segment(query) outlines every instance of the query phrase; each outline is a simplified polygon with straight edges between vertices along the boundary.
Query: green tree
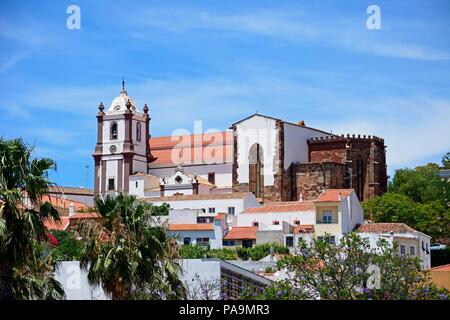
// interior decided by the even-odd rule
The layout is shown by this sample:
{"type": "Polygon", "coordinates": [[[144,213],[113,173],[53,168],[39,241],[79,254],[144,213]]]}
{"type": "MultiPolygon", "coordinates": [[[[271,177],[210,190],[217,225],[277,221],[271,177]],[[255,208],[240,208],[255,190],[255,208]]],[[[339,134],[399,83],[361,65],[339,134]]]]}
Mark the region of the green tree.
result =
{"type": "Polygon", "coordinates": [[[56,231],[54,230],[50,232],[56,237],[58,242],[58,246],[52,250],[51,254],[52,258],[56,261],[72,261],[80,259],[82,246],[83,241],[76,239],[73,233],[66,231],[56,231]]]}
{"type": "Polygon", "coordinates": [[[448,152],[443,156],[442,160],[442,163],[443,169],[450,169],[450,152],[448,152]]]}
{"type": "Polygon", "coordinates": [[[34,241],[43,242],[47,241],[47,230],[44,224],[45,220],[49,218],[59,220],[59,215],[57,211],[50,203],[42,201],[42,197],[47,191],[51,183],[48,178],[48,171],[57,167],[50,158],[32,158],[33,148],[25,144],[21,139],[7,140],[0,138],[0,299],[13,299],[13,279],[15,270],[20,270],[34,263],[34,250],[33,245],[34,241]]]}
{"type": "Polygon", "coordinates": [[[429,280],[427,273],[421,271],[419,258],[407,255],[401,256],[397,254],[397,248],[391,246],[385,241],[379,241],[376,249],[371,249],[368,244],[368,240],[360,237],[354,233],[346,234],[337,244],[332,244],[327,241],[314,239],[311,243],[301,242],[298,255],[287,256],[278,263],[278,267],[287,271],[289,275],[287,279],[267,288],[264,293],[249,297],[259,299],[309,299],[332,300],[354,300],[377,299],[383,300],[390,299],[394,300],[405,299],[450,299],[448,291],[436,288],[429,280]],[[373,271],[380,270],[379,274],[373,271]]]}
{"type": "Polygon", "coordinates": [[[55,270],[59,266],[50,253],[51,251],[48,244],[39,244],[35,241],[34,245],[33,256],[28,262],[28,264],[18,268],[14,268],[13,283],[13,298],[17,300],[42,299],[48,300],[63,299],[65,295],[64,291],[59,282],[54,279],[53,275],[55,270]]]}
{"type": "Polygon", "coordinates": [[[426,203],[434,201],[442,202],[442,204],[446,204],[446,194],[450,194],[450,182],[442,180],[439,176],[439,165],[432,163],[430,163],[425,166],[419,166],[413,169],[400,169],[395,171],[394,177],[388,188],[388,191],[405,195],[415,202],[420,203],[426,203]]]}
{"type": "Polygon", "coordinates": [[[102,285],[105,291],[114,299],[173,299],[183,297],[185,293],[184,287],[179,278],[180,269],[175,259],[179,258],[178,251],[178,246],[175,239],[168,237],[166,229],[152,224],[152,206],[137,200],[135,196],[119,194],[115,196],[95,197],[95,209],[102,219],[98,220],[91,219],[83,222],[81,228],[82,236],[85,241],[82,248],[81,261],[82,268],[88,270],[88,281],[94,285],[102,285]]]}

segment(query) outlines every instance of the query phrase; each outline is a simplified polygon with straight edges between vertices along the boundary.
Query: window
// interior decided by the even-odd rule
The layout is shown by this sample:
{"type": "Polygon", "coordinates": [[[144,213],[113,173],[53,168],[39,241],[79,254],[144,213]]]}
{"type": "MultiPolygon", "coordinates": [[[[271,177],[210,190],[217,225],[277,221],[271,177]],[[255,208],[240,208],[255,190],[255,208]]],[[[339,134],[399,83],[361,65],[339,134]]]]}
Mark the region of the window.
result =
{"type": "Polygon", "coordinates": [[[207,221],[206,217],[197,217],[197,223],[206,223],[207,221]]]}
{"type": "Polygon", "coordinates": [[[403,256],[406,252],[406,246],[404,245],[400,245],[400,252],[403,256]]]}
{"type": "Polygon", "coordinates": [[[274,222],[273,220],[273,225],[279,225],[279,221],[275,220],[274,222]]]}
{"type": "Polygon", "coordinates": [[[215,174],[213,171],[212,173],[208,173],[208,182],[212,183],[210,184],[215,184],[215,174]]]}
{"type": "Polygon", "coordinates": [[[228,214],[231,215],[235,215],[235,207],[228,207],[228,214]]]}
{"type": "Polygon", "coordinates": [[[410,246],[410,254],[414,256],[415,256],[415,246],[410,246]]]}
{"type": "Polygon", "coordinates": [[[138,181],[135,182],[135,187],[138,188],[138,181]]]}
{"type": "Polygon", "coordinates": [[[257,227],[259,226],[259,222],[255,221],[253,221],[252,224],[252,226],[257,227]]]}
{"type": "Polygon", "coordinates": [[[190,237],[186,237],[183,239],[183,243],[186,245],[189,245],[191,242],[191,238],[190,237]]]}
{"type": "Polygon", "coordinates": [[[141,141],[141,123],[139,122],[137,122],[136,127],[136,139],[137,141],[141,141]]]}
{"type": "Polygon", "coordinates": [[[110,126],[110,140],[117,140],[118,138],[118,126],[116,122],[112,122],[110,126]]]}
{"type": "Polygon", "coordinates": [[[286,236],[285,241],[286,246],[289,247],[293,247],[293,244],[294,240],[293,236],[286,236]]]}
{"type": "Polygon", "coordinates": [[[294,225],[300,225],[300,220],[295,220],[293,221],[294,225]]]}
{"type": "Polygon", "coordinates": [[[196,240],[196,244],[200,246],[208,246],[209,244],[209,238],[197,238],[196,240]]]}
{"type": "Polygon", "coordinates": [[[335,236],[319,236],[318,239],[320,241],[324,241],[331,244],[335,244],[336,241],[335,236]]]}
{"type": "Polygon", "coordinates": [[[208,209],[208,213],[215,213],[215,208],[213,207],[209,208],[208,209]]]}
{"type": "Polygon", "coordinates": [[[322,223],[327,224],[331,224],[332,222],[332,212],[330,211],[323,211],[322,223]]]}
{"type": "Polygon", "coordinates": [[[235,244],[235,240],[223,240],[223,246],[234,246],[235,244]]]}
{"type": "Polygon", "coordinates": [[[114,178],[110,178],[109,180],[108,178],[108,191],[116,190],[115,189],[115,180],[114,178]]]}
{"type": "Polygon", "coordinates": [[[423,240],[422,243],[422,250],[425,251],[425,245],[423,240]]]}

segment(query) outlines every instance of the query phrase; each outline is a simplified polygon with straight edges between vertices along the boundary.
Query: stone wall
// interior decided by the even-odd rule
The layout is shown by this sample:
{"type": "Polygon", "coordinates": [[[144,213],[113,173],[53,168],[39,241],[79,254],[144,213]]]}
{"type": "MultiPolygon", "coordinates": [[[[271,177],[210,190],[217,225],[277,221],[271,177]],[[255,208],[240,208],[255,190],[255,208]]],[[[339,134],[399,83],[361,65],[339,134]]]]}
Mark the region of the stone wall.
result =
{"type": "Polygon", "coordinates": [[[360,201],[370,198],[376,195],[380,195],[387,191],[387,172],[384,140],[377,137],[348,135],[337,137],[326,137],[319,139],[312,139],[308,140],[310,162],[325,162],[329,161],[345,165],[345,172],[342,185],[346,188],[354,188],[360,201]]]}
{"type": "Polygon", "coordinates": [[[291,192],[291,200],[300,200],[302,195],[303,200],[315,200],[325,189],[336,188],[344,188],[345,166],[344,164],[331,162],[324,162],[322,163],[315,163],[293,164],[292,169],[294,183],[292,185],[293,188],[291,192]]]}

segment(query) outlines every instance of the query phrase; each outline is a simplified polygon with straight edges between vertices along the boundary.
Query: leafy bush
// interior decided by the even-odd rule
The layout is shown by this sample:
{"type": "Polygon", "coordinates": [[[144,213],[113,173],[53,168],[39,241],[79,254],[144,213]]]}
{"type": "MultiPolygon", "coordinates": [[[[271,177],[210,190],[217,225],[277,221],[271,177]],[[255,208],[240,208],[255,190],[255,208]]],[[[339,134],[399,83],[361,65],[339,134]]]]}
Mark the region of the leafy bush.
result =
{"type": "Polygon", "coordinates": [[[223,260],[234,260],[238,259],[238,254],[237,256],[236,250],[227,248],[221,249],[211,249],[207,247],[195,245],[183,245],[180,250],[180,254],[181,258],[186,259],[190,259],[213,258],[217,258],[223,260]]]}
{"type": "Polygon", "coordinates": [[[51,232],[57,239],[59,244],[51,253],[52,258],[56,261],[66,261],[79,260],[80,258],[81,249],[82,245],[82,241],[76,239],[74,234],[67,231],[58,231],[52,230],[51,232]]]}
{"type": "Polygon", "coordinates": [[[272,247],[274,253],[281,254],[289,254],[289,248],[283,245],[275,243],[268,243],[264,244],[256,245],[250,248],[241,248],[241,247],[237,249],[237,253],[240,258],[244,260],[251,259],[252,261],[256,261],[260,260],[270,254],[270,248],[272,247]]]}

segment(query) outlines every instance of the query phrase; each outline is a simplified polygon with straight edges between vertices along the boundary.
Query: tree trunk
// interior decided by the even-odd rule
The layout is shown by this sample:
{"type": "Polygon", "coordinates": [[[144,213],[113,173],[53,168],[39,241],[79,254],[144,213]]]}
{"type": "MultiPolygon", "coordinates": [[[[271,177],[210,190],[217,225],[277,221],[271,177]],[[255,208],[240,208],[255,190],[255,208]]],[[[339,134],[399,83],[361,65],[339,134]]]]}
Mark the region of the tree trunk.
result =
{"type": "Polygon", "coordinates": [[[12,292],[12,284],[13,270],[12,266],[8,263],[3,261],[0,261],[0,300],[12,300],[13,297],[12,292]]]}

